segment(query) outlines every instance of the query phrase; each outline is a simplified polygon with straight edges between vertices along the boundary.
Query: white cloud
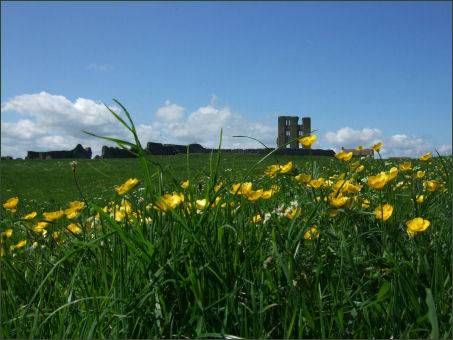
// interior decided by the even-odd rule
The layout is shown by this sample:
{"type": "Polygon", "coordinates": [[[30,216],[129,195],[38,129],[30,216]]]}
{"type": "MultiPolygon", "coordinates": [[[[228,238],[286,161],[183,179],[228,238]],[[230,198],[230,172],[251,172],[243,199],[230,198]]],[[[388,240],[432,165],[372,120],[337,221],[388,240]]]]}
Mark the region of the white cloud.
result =
{"type": "MultiPolygon", "coordinates": [[[[330,144],[330,147],[338,151],[341,147],[350,148],[354,148],[360,145],[365,147],[369,147],[378,142],[383,142],[384,145],[381,150],[381,154],[385,157],[398,156],[417,157],[429,151],[434,152],[435,146],[431,143],[420,137],[414,136],[409,136],[405,134],[396,134],[389,136],[385,136],[379,129],[371,128],[365,128],[358,131],[348,127],[344,127],[335,132],[328,131],[324,137],[325,141],[330,144]]],[[[440,154],[451,154],[451,146],[447,145],[442,145],[437,147],[440,154]]]]}
{"type": "MultiPolygon", "coordinates": [[[[88,131],[99,135],[131,140],[131,135],[113,116],[103,104],[92,99],[80,98],[72,101],[63,96],[43,92],[35,94],[24,94],[7,100],[1,107],[2,112],[15,112],[19,117],[17,121],[2,121],[1,150],[2,155],[10,155],[14,157],[24,157],[28,150],[38,151],[72,149],[78,143],[92,148],[94,154],[100,154],[102,145],[113,145],[113,143],[88,136],[81,131],[88,131]]],[[[144,147],[148,141],[180,144],[199,143],[206,147],[218,147],[221,128],[223,132],[222,148],[258,148],[262,147],[258,142],[245,138],[234,138],[233,135],[242,135],[257,138],[270,147],[275,147],[276,143],[277,126],[248,120],[227,106],[218,106],[214,96],[208,105],[200,107],[189,113],[181,106],[168,100],[155,113],[153,122],[136,122],[137,132],[144,147]]],[[[317,148],[332,148],[338,150],[343,146],[348,148],[360,145],[368,147],[381,140],[384,144],[382,151],[383,156],[418,156],[428,151],[434,152],[434,147],[442,154],[451,154],[451,145],[444,144],[436,147],[429,142],[419,137],[400,134],[385,136],[379,129],[373,128],[353,129],[346,126],[335,132],[330,131],[320,138],[317,148]]],[[[115,112],[120,113],[120,109],[115,106],[110,106],[115,112]]]]}
{"type": "Polygon", "coordinates": [[[338,147],[352,148],[361,145],[366,145],[378,142],[382,137],[382,133],[379,129],[369,128],[365,128],[361,130],[355,130],[349,127],[345,127],[340,129],[336,132],[328,132],[324,135],[327,142],[334,145],[338,147]]]}
{"type": "MultiPolygon", "coordinates": [[[[130,133],[119,123],[102,103],[90,99],[80,98],[72,101],[63,96],[42,92],[35,94],[26,94],[17,96],[6,101],[1,108],[2,112],[14,112],[24,118],[14,122],[8,121],[2,121],[2,155],[10,155],[14,157],[25,157],[27,150],[37,151],[71,149],[78,143],[92,148],[94,154],[100,154],[102,145],[113,145],[113,143],[88,136],[81,131],[88,131],[99,135],[131,140],[130,133]]],[[[247,148],[262,147],[256,141],[240,138],[233,138],[232,135],[248,135],[262,140],[270,146],[275,146],[276,127],[270,126],[256,122],[250,122],[228,107],[216,107],[214,98],[209,105],[200,107],[186,116],[185,109],[181,106],[168,101],[155,112],[155,121],[136,124],[138,134],[144,147],[148,141],[183,144],[194,143],[199,143],[206,147],[217,147],[221,131],[223,127],[223,148],[247,148]]],[[[117,107],[112,105],[111,109],[118,113],[122,111],[117,107]]]]}
{"type": "Polygon", "coordinates": [[[162,120],[168,122],[175,122],[181,119],[185,110],[184,108],[167,100],[164,106],[159,108],[155,114],[157,119],[162,120]]]}

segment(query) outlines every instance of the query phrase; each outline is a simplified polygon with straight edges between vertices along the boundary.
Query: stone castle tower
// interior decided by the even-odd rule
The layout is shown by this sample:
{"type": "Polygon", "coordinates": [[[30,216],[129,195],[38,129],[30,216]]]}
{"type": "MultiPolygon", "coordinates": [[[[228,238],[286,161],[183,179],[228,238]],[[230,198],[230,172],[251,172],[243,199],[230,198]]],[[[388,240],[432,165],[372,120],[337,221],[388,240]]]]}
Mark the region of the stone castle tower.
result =
{"type": "Polygon", "coordinates": [[[298,116],[278,116],[278,131],[277,146],[279,147],[287,143],[291,140],[293,140],[287,148],[295,149],[299,149],[299,143],[296,138],[310,135],[311,129],[311,117],[302,117],[302,125],[298,124],[299,118],[298,116]]]}

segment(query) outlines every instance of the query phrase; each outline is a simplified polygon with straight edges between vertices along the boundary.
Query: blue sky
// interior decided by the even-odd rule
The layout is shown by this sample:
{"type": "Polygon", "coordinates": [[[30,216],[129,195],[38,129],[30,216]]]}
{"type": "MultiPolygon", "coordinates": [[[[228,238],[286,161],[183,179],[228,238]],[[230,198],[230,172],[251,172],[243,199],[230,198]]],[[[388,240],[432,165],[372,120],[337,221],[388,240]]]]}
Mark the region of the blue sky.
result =
{"type": "MultiPolygon", "coordinates": [[[[222,3],[204,2],[73,2],[2,2],[1,6],[2,151],[22,155],[25,149],[49,149],[80,141],[90,144],[85,136],[62,125],[66,114],[70,123],[79,113],[81,127],[106,132],[112,123],[100,110],[99,102],[112,103],[111,98],[119,98],[142,126],[143,139],[167,142],[199,142],[213,144],[221,126],[230,135],[248,132],[270,144],[276,141],[276,118],[279,114],[312,116],[312,126],[321,138],[318,147],[336,148],[383,139],[389,155],[418,153],[436,148],[451,152],[452,128],[452,31],[451,2],[226,2],[222,3]],[[77,104],[78,97],[86,100],[77,104]]],[[[111,133],[121,136],[121,131],[112,128],[111,133]]]]}

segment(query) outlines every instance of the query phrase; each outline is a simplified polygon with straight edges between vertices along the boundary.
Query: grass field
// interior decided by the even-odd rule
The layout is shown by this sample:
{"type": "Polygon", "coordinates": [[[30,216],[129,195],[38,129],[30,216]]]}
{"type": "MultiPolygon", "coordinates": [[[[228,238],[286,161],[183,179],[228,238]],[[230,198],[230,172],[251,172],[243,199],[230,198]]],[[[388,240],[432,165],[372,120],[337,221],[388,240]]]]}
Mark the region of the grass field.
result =
{"type": "Polygon", "coordinates": [[[134,160],[80,160],[73,169],[68,161],[1,161],[2,218],[1,223],[1,336],[8,338],[180,338],[191,337],[214,338],[452,338],[452,186],[451,179],[452,159],[426,156],[422,159],[404,163],[392,160],[357,160],[341,153],[339,159],[299,158],[269,158],[260,163],[260,157],[240,155],[200,155],[142,158],[134,160]]]}

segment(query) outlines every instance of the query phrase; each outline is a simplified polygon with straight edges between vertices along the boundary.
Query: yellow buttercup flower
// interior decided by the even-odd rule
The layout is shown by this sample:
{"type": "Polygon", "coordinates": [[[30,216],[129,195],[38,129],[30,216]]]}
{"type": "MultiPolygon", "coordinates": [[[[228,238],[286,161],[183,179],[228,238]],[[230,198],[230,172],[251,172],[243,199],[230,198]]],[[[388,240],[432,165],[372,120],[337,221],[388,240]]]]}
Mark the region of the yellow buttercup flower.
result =
{"type": "Polygon", "coordinates": [[[410,237],[412,237],[416,234],[425,231],[430,225],[430,224],[429,220],[426,220],[420,217],[418,217],[413,219],[406,222],[407,230],[406,229],[407,233],[410,237]]]}
{"type": "Polygon", "coordinates": [[[293,168],[293,164],[292,161],[291,161],[286,164],[282,166],[281,165],[280,172],[282,173],[286,173],[290,172],[293,168]]]}
{"type": "Polygon", "coordinates": [[[5,236],[6,238],[10,238],[12,235],[13,234],[13,230],[11,229],[12,228],[8,229],[1,233],[1,236],[5,236]]]}
{"type": "Polygon", "coordinates": [[[161,210],[165,212],[165,211],[174,209],[180,205],[184,200],[184,196],[183,195],[175,194],[169,195],[171,194],[165,194],[161,197],[160,197],[156,203],[156,207],[161,210]]]}
{"type": "Polygon", "coordinates": [[[316,225],[313,225],[309,230],[304,233],[304,238],[307,240],[312,240],[319,237],[319,234],[318,229],[316,225]]]}
{"type": "Polygon", "coordinates": [[[433,180],[428,180],[430,181],[425,181],[424,184],[425,188],[430,192],[433,192],[438,188],[439,184],[437,181],[433,180]]]}
{"type": "Polygon", "coordinates": [[[253,216],[251,222],[252,220],[252,223],[256,224],[262,221],[262,218],[260,214],[256,214],[258,215],[253,216]]]}
{"type": "Polygon", "coordinates": [[[309,183],[311,179],[311,175],[302,173],[301,173],[297,175],[296,174],[295,178],[299,183],[303,183],[305,184],[309,183]]]}
{"type": "Polygon", "coordinates": [[[61,210],[57,211],[51,212],[44,212],[43,215],[45,219],[46,220],[51,222],[59,219],[65,216],[65,212],[61,210]]]}
{"type": "Polygon", "coordinates": [[[47,222],[38,222],[32,229],[34,232],[39,233],[43,233],[45,232],[45,228],[50,224],[47,222]]]}
{"type": "Polygon", "coordinates": [[[314,188],[318,188],[324,184],[325,182],[324,178],[321,177],[317,179],[312,179],[309,183],[310,186],[314,188]]]}
{"type": "Polygon", "coordinates": [[[196,205],[197,209],[202,210],[206,208],[207,204],[207,199],[203,199],[199,200],[196,200],[196,205]]]}
{"type": "Polygon", "coordinates": [[[286,211],[286,217],[290,219],[291,220],[299,216],[301,209],[299,208],[294,207],[286,211]]]}
{"type": "Polygon", "coordinates": [[[116,192],[120,195],[124,195],[126,193],[134,187],[139,183],[139,179],[135,178],[131,178],[126,181],[126,182],[119,186],[115,188],[116,192]]]}
{"type": "Polygon", "coordinates": [[[298,139],[300,144],[301,144],[306,147],[309,148],[316,142],[317,138],[318,137],[314,134],[312,135],[303,137],[298,139]]]}
{"type": "Polygon", "coordinates": [[[67,230],[68,230],[72,233],[77,234],[81,233],[82,229],[80,228],[78,224],[77,224],[72,223],[67,226],[67,230]]]}
{"type": "Polygon", "coordinates": [[[80,201],[73,201],[69,203],[69,208],[75,210],[79,211],[85,208],[85,203],[80,201]]]}
{"type": "Polygon", "coordinates": [[[341,196],[337,197],[332,197],[329,199],[329,203],[333,206],[339,208],[337,207],[341,207],[344,205],[348,202],[349,198],[345,196],[341,196]]]}
{"type": "Polygon", "coordinates": [[[383,143],[381,142],[378,143],[373,145],[372,148],[374,151],[379,152],[380,152],[381,149],[383,145],[383,143]]]}
{"type": "Polygon", "coordinates": [[[404,172],[409,171],[412,169],[412,165],[411,162],[404,162],[399,165],[399,169],[404,172]]]}
{"type": "Polygon", "coordinates": [[[249,192],[248,191],[247,198],[251,201],[255,201],[262,197],[263,193],[263,190],[261,189],[258,190],[254,191],[253,190],[249,192]]]}
{"type": "Polygon", "coordinates": [[[268,189],[270,190],[266,190],[262,192],[262,194],[261,198],[264,199],[270,199],[273,195],[276,192],[272,189],[268,189]]]}
{"type": "Polygon", "coordinates": [[[186,189],[189,187],[189,183],[190,185],[188,178],[187,180],[182,182],[181,184],[181,188],[186,189]]]}
{"type": "Polygon", "coordinates": [[[356,147],[356,150],[360,151],[364,149],[363,146],[360,146],[356,147]]]}
{"type": "Polygon", "coordinates": [[[425,161],[429,160],[432,156],[432,154],[433,153],[429,152],[423,155],[419,158],[421,161],[425,161]]]}
{"type": "Polygon", "coordinates": [[[30,212],[29,214],[25,215],[22,219],[28,220],[33,219],[37,216],[37,212],[30,212]]]}
{"type": "Polygon", "coordinates": [[[387,182],[391,181],[392,180],[397,176],[398,172],[398,168],[394,167],[392,167],[387,173],[387,182]]]}
{"type": "Polygon", "coordinates": [[[273,165],[271,165],[266,168],[265,173],[266,175],[270,177],[274,177],[276,173],[280,170],[280,166],[277,164],[273,165]]]}
{"type": "Polygon", "coordinates": [[[223,184],[224,183],[219,182],[221,183],[216,184],[214,187],[214,192],[217,192],[222,188],[223,184]]]}
{"type": "Polygon", "coordinates": [[[424,195],[417,195],[416,197],[416,201],[418,204],[422,204],[424,201],[424,195]]]}
{"type": "Polygon", "coordinates": [[[365,168],[364,165],[360,165],[356,168],[355,172],[358,173],[362,172],[364,169],[365,168]]]}
{"type": "Polygon", "coordinates": [[[393,212],[393,206],[389,205],[391,204],[386,203],[386,204],[378,206],[375,210],[374,212],[376,219],[381,219],[384,221],[388,220],[391,216],[393,212]]]}
{"type": "Polygon", "coordinates": [[[22,240],[20,241],[15,245],[10,246],[10,250],[13,251],[11,250],[19,249],[25,246],[27,242],[27,240],[22,240]]]}
{"type": "Polygon", "coordinates": [[[384,187],[387,183],[387,174],[382,172],[381,173],[375,176],[369,176],[367,182],[367,184],[371,187],[375,189],[380,189],[384,187]]]}
{"type": "Polygon", "coordinates": [[[252,186],[253,186],[251,182],[246,182],[244,183],[239,183],[233,184],[231,189],[230,192],[231,193],[233,194],[246,195],[251,191],[252,191],[252,186]]]}
{"type": "Polygon", "coordinates": [[[415,177],[415,178],[420,179],[424,177],[425,175],[425,171],[422,171],[420,170],[416,172],[415,177]]]}
{"type": "Polygon", "coordinates": [[[17,211],[16,210],[17,204],[18,206],[19,199],[18,197],[14,197],[9,199],[3,204],[3,206],[4,208],[13,212],[17,211]]]}
{"type": "Polygon", "coordinates": [[[340,160],[343,161],[348,161],[352,158],[353,154],[352,152],[346,152],[342,150],[342,151],[336,154],[335,157],[340,160]]]}
{"type": "Polygon", "coordinates": [[[370,204],[370,201],[367,199],[363,199],[362,201],[362,205],[361,203],[362,208],[367,209],[365,208],[369,208],[370,204]]]}

